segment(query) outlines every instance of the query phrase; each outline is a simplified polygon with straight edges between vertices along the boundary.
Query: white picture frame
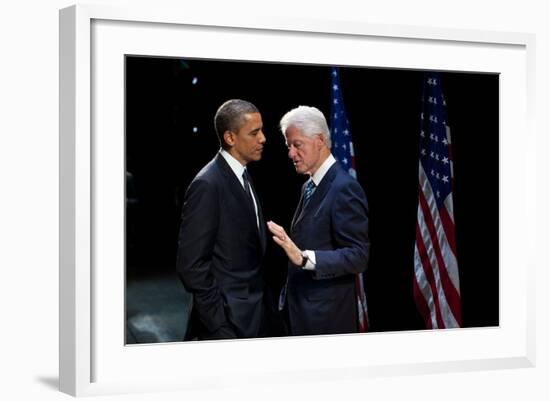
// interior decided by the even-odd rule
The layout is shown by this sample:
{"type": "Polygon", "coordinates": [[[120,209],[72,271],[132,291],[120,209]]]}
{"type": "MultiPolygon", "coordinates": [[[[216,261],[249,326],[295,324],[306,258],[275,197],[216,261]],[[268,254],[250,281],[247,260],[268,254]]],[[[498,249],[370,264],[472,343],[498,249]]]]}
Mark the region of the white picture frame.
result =
{"type": "Polygon", "coordinates": [[[60,390],[74,396],[150,391],[200,389],[276,381],[357,379],[379,376],[535,366],[534,309],[534,262],[529,256],[535,230],[534,183],[535,140],[532,125],[534,90],[534,34],[441,29],[422,27],[380,25],[345,21],[307,20],[259,16],[227,20],[223,16],[193,14],[152,8],[113,8],[105,6],[77,5],[60,11],[60,390]],[[125,347],[123,333],[124,276],[123,243],[123,175],[107,174],[123,167],[123,70],[121,65],[124,54],[204,57],[325,63],[336,60],[348,65],[364,65],[367,52],[370,66],[385,67],[500,72],[500,205],[501,215],[500,248],[500,327],[491,328],[274,339],[266,339],[125,347]],[[194,362],[192,366],[181,366],[182,356],[194,362]],[[207,361],[222,361],[214,367],[207,361]],[[519,239],[514,233],[524,233],[519,239]]]}

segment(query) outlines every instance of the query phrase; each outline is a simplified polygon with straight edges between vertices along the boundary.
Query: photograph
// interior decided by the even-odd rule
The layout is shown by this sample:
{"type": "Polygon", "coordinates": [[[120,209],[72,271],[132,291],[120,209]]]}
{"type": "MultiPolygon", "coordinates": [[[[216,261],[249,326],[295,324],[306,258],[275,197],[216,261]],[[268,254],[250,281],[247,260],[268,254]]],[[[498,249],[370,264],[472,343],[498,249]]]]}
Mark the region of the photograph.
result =
{"type": "MultiPolygon", "coordinates": [[[[493,19],[494,9],[456,7],[452,16],[416,7],[378,17],[371,7],[298,6],[236,7],[198,3],[174,7],[77,5],[60,9],[58,31],[58,114],[57,179],[59,260],[58,285],[58,315],[56,365],[60,392],[74,396],[133,394],[174,397],[211,395],[246,399],[286,397],[300,387],[309,398],[391,394],[396,397],[447,393],[457,398],[485,395],[497,398],[540,388],[543,360],[537,340],[544,323],[536,307],[544,293],[536,243],[540,232],[539,168],[545,136],[538,135],[539,89],[546,82],[539,62],[540,26],[526,24],[519,9],[498,11],[509,20],[493,19]]],[[[54,383],[54,375],[43,375],[43,383],[54,383]]]]}
{"type": "Polygon", "coordinates": [[[498,73],[430,70],[360,66],[126,55],[124,63],[125,241],[125,345],[212,340],[258,338],[492,327],[499,327],[499,212],[499,120],[500,78],[498,73]]]}

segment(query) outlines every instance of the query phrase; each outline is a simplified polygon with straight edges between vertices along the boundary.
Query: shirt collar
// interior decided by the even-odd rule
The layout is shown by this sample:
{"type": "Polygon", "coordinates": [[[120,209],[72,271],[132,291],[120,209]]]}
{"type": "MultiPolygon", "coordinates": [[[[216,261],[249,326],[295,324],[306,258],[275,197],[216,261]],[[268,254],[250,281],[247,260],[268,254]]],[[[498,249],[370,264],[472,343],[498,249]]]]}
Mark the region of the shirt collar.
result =
{"type": "Polygon", "coordinates": [[[332,154],[330,154],[327,158],[312,176],[311,178],[315,184],[317,187],[327,172],[330,168],[336,161],[336,160],[332,154]]]}
{"type": "Polygon", "coordinates": [[[242,176],[244,172],[245,168],[243,165],[228,152],[221,148],[220,153],[224,158],[230,167],[241,183],[242,184],[244,185],[242,176]]]}

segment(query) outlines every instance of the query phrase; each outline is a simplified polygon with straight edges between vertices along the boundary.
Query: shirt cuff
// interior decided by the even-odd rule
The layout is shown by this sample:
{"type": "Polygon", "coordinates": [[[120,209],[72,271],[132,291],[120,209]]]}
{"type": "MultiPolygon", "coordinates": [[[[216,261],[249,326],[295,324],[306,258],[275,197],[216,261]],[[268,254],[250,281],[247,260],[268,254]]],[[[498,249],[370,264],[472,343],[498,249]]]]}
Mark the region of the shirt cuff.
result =
{"type": "Polygon", "coordinates": [[[310,250],[307,250],[303,251],[307,254],[308,258],[308,260],[303,268],[305,270],[315,270],[316,263],[315,252],[310,250]]]}

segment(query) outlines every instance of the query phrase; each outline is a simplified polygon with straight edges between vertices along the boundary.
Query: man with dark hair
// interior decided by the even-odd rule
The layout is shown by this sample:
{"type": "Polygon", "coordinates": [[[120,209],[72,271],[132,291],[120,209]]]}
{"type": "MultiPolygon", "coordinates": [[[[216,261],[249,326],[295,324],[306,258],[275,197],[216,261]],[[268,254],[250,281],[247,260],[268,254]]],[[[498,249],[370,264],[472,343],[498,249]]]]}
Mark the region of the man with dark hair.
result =
{"type": "Polygon", "coordinates": [[[263,314],[263,280],[261,268],[266,246],[266,231],[260,204],[246,168],[248,162],[260,160],[266,140],[261,116],[255,105],[243,100],[233,99],[222,104],[215,115],[214,123],[221,147],[217,155],[197,174],[186,191],[178,242],[177,271],[185,287],[193,296],[193,307],[190,338],[215,339],[257,337],[261,335],[263,314]]]}

